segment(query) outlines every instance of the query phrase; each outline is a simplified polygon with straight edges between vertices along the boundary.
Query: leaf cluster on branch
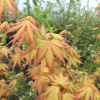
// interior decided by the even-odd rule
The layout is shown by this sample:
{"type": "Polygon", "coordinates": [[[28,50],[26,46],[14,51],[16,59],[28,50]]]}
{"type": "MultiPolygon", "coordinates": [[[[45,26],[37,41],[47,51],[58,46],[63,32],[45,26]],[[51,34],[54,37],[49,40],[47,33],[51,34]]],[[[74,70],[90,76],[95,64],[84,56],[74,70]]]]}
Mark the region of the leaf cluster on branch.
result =
{"type": "MultiPolygon", "coordinates": [[[[26,17],[20,12],[15,4],[12,0],[1,0],[0,3],[0,20],[4,10],[4,6],[6,2],[6,4],[12,13],[14,17],[15,18],[13,10],[12,5],[24,16],[24,18],[14,24],[10,24],[7,22],[2,23],[0,26],[0,31],[6,30],[6,31],[3,35],[3,36],[10,33],[11,32],[18,31],[12,37],[14,38],[9,42],[14,44],[9,48],[5,47],[7,46],[2,46],[2,44],[0,44],[0,74],[1,76],[6,75],[4,76],[9,76],[9,74],[5,73],[9,67],[8,65],[3,62],[2,63],[4,55],[7,59],[11,59],[11,63],[13,63],[13,71],[15,67],[18,64],[20,68],[22,67],[21,62],[23,61],[25,64],[24,69],[26,65],[33,64],[31,65],[33,66],[28,69],[28,73],[26,75],[32,79],[30,80],[35,80],[33,83],[30,91],[35,88],[39,89],[38,90],[38,100],[89,100],[100,100],[100,91],[96,88],[95,84],[96,76],[100,76],[99,71],[99,67],[97,70],[94,74],[90,75],[85,71],[87,70],[81,71],[76,71],[72,69],[72,65],[78,69],[78,65],[76,64],[83,64],[80,60],[81,57],[79,53],[71,46],[67,44],[68,40],[65,39],[61,33],[57,34],[51,32],[47,33],[43,22],[41,26],[38,23],[35,19],[30,16],[26,17]],[[23,45],[23,44],[27,45],[27,47],[24,51],[20,49],[21,45],[23,45]],[[15,48],[14,49],[14,52],[11,51],[11,48],[15,48]],[[18,42],[17,44],[15,43],[18,42]]],[[[11,87],[12,89],[13,90],[18,80],[19,80],[26,77],[21,74],[17,74],[13,80],[8,80],[0,79],[0,97],[2,100],[4,96],[7,97],[11,95],[9,91],[11,87]]]]}

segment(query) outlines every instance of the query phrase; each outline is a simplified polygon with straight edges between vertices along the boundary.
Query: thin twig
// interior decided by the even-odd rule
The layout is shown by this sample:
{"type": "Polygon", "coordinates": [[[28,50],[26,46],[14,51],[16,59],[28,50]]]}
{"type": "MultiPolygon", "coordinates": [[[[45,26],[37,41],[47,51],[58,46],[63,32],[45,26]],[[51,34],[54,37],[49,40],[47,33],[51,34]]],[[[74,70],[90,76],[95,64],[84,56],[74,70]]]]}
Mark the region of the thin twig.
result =
{"type": "MultiPolygon", "coordinates": [[[[75,45],[77,42],[76,42],[79,37],[84,31],[86,27],[90,21],[93,17],[95,13],[97,10],[97,8],[94,13],[92,15],[88,21],[85,25],[83,24],[84,25],[83,30],[79,32],[79,34],[75,39],[75,41],[73,45],[74,47],[75,45]]],[[[80,31],[82,29],[81,27],[80,31]]]]}
{"type": "Polygon", "coordinates": [[[12,94],[20,98],[22,97],[17,95],[18,94],[10,93],[12,94]]]}
{"type": "Polygon", "coordinates": [[[69,77],[72,81],[72,78],[67,70],[66,66],[64,64],[63,66],[65,70],[69,76],[69,77]]]}

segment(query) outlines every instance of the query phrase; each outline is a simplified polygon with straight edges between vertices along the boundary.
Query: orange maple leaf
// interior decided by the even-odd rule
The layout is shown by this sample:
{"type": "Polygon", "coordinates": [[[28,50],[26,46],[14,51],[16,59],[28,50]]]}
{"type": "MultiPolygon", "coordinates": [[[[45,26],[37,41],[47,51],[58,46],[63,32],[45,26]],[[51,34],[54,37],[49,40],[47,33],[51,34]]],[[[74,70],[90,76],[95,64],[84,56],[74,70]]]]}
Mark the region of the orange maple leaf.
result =
{"type": "Polygon", "coordinates": [[[42,74],[46,73],[50,73],[49,68],[45,66],[42,65],[40,68],[40,70],[42,74]]]}
{"type": "Polygon", "coordinates": [[[54,72],[53,77],[53,78],[49,75],[48,75],[51,80],[52,80],[51,84],[54,85],[59,85],[57,86],[61,85],[63,88],[68,89],[69,84],[70,86],[69,81],[69,77],[67,76],[63,76],[63,75],[60,71],[58,75],[57,76],[54,72]]]}
{"type": "Polygon", "coordinates": [[[28,77],[34,77],[36,74],[37,76],[37,74],[39,71],[39,67],[34,67],[34,69],[29,69],[27,74],[25,74],[30,76],[28,77]]]}
{"type": "Polygon", "coordinates": [[[99,92],[95,92],[94,95],[94,100],[100,100],[100,93],[99,92]]]}
{"type": "Polygon", "coordinates": [[[7,65],[4,63],[0,63],[0,71],[7,71],[7,69],[9,69],[8,65],[7,65]]]}
{"type": "Polygon", "coordinates": [[[94,27],[90,30],[98,30],[100,28],[98,27],[94,27]]]}
{"type": "Polygon", "coordinates": [[[4,89],[0,89],[0,97],[1,99],[2,95],[3,97],[6,92],[6,90],[4,89]]]}
{"type": "MultiPolygon", "coordinates": [[[[43,92],[39,97],[38,96],[39,100],[42,100],[45,96],[46,98],[46,100],[52,100],[49,98],[52,98],[56,96],[58,99],[60,92],[60,88],[57,86],[50,86],[45,89],[46,90],[44,94],[43,92]]],[[[55,100],[57,100],[56,98],[55,100]]]]}
{"type": "Polygon", "coordinates": [[[72,24],[68,25],[66,26],[68,27],[74,25],[72,24]]]}
{"type": "Polygon", "coordinates": [[[82,86],[81,88],[75,91],[76,92],[78,92],[78,96],[77,96],[80,100],[83,96],[84,97],[86,98],[83,100],[88,100],[93,99],[93,96],[94,92],[91,87],[86,86],[82,86]]]}
{"type": "Polygon", "coordinates": [[[21,57],[19,57],[21,56],[17,53],[13,55],[12,58],[11,64],[13,62],[14,62],[13,65],[13,71],[15,67],[18,62],[18,64],[21,69],[21,59],[24,63],[24,59],[21,57]]]}
{"type": "MultiPolygon", "coordinates": [[[[14,14],[12,4],[14,7],[18,7],[16,5],[12,0],[0,0],[0,24],[1,22],[1,17],[4,11],[5,6],[5,2],[6,4],[8,7],[8,8],[11,12],[15,20],[15,15],[14,14]]],[[[17,8],[17,9],[18,9],[19,8],[17,8]]]]}
{"type": "Polygon", "coordinates": [[[95,73],[94,71],[94,75],[99,77],[100,75],[100,68],[97,67],[95,73]]]}
{"type": "Polygon", "coordinates": [[[12,94],[10,92],[6,92],[5,95],[7,97],[8,97],[12,94]]]}
{"type": "Polygon", "coordinates": [[[18,21],[18,22],[22,22],[26,20],[30,21],[30,23],[31,21],[33,25],[37,25],[38,23],[38,27],[39,26],[38,22],[31,16],[28,16],[24,18],[18,21]]]}
{"type": "Polygon", "coordinates": [[[62,35],[58,34],[51,33],[51,35],[54,39],[62,41],[69,42],[69,41],[63,38],[62,35]]]}
{"type": "Polygon", "coordinates": [[[44,24],[44,20],[41,26],[40,30],[42,34],[42,36],[45,36],[46,32],[46,30],[44,24]]]}
{"type": "Polygon", "coordinates": [[[62,100],[66,100],[66,98],[69,100],[76,100],[78,98],[74,96],[74,95],[70,93],[66,93],[62,95],[62,100]]]}
{"type": "Polygon", "coordinates": [[[46,57],[46,61],[51,72],[53,72],[53,67],[54,55],[61,61],[65,64],[65,62],[64,57],[60,48],[63,48],[61,47],[66,48],[63,44],[64,43],[57,40],[50,40],[52,41],[44,40],[39,40],[37,46],[35,48],[39,49],[38,54],[34,62],[33,67],[34,68],[37,64],[38,66],[39,61],[40,63],[41,61],[44,57],[46,57]]]}
{"type": "Polygon", "coordinates": [[[1,56],[5,55],[6,57],[7,58],[8,58],[8,54],[11,54],[9,49],[7,47],[3,46],[0,48],[1,56]]]}
{"type": "Polygon", "coordinates": [[[33,31],[35,30],[40,32],[41,33],[37,27],[33,24],[31,24],[33,23],[28,20],[22,20],[22,22],[19,22],[14,25],[16,26],[14,26],[7,31],[7,32],[2,35],[3,36],[7,34],[8,32],[8,34],[13,31],[15,31],[19,29],[19,31],[13,36],[14,38],[12,41],[14,46],[15,41],[16,41],[21,37],[25,30],[26,30],[27,34],[27,35],[31,41],[33,45],[34,48],[34,36],[33,31]]]}
{"type": "Polygon", "coordinates": [[[5,80],[3,79],[1,80],[0,81],[0,86],[2,86],[4,84],[5,80]]]}
{"type": "MultiPolygon", "coordinates": [[[[21,36],[21,37],[18,42],[18,44],[16,50],[18,48],[23,44],[29,44],[30,46],[30,40],[28,36],[27,37],[27,32],[25,30],[22,35],[21,36]]],[[[14,40],[13,38],[8,44],[13,42],[14,40]]],[[[13,37],[17,36],[15,35],[11,36],[13,37]]]]}
{"type": "Polygon", "coordinates": [[[25,63],[26,61],[25,66],[24,68],[25,68],[27,64],[31,63],[32,59],[34,60],[36,58],[37,54],[37,49],[34,49],[32,50],[25,55],[24,58],[26,58],[26,59],[25,63]]]}
{"type": "Polygon", "coordinates": [[[17,80],[15,79],[11,81],[8,86],[7,89],[12,87],[12,91],[13,90],[17,82],[17,80]]]}
{"type": "Polygon", "coordinates": [[[5,29],[7,30],[10,29],[10,24],[6,21],[7,22],[3,22],[0,26],[0,32],[5,29]]]}
{"type": "Polygon", "coordinates": [[[78,70],[78,66],[77,63],[82,64],[84,64],[74,55],[72,59],[72,57],[69,53],[68,57],[69,55],[69,66],[74,65],[78,70]]]}
{"type": "Polygon", "coordinates": [[[1,100],[8,100],[6,98],[2,98],[1,100]]]}
{"type": "MultiPolygon", "coordinates": [[[[13,63],[13,71],[16,65],[17,63],[21,69],[21,59],[24,63],[24,60],[22,56],[21,57],[22,51],[22,50],[18,48],[15,52],[15,54],[11,56],[13,57],[11,58],[12,60],[10,63],[14,62],[13,63]]],[[[16,48],[15,47],[15,49],[16,49],[16,48]]]]}
{"type": "Polygon", "coordinates": [[[41,75],[39,76],[35,75],[37,76],[32,77],[32,79],[35,79],[34,83],[33,83],[30,91],[36,87],[37,89],[38,87],[38,91],[40,91],[41,91],[41,92],[38,92],[41,94],[43,92],[41,90],[42,89],[46,87],[46,84],[48,85],[51,81],[48,77],[44,75],[42,77],[41,75]],[[44,83],[45,85],[43,85],[44,83]],[[39,87],[40,87],[40,88],[39,88],[39,87]]]}
{"type": "Polygon", "coordinates": [[[84,83],[82,83],[86,86],[87,86],[91,87],[94,91],[99,92],[99,91],[94,84],[95,84],[94,81],[95,83],[95,79],[89,78],[87,74],[85,72],[84,83]]]}
{"type": "Polygon", "coordinates": [[[40,39],[43,39],[48,40],[49,37],[50,39],[50,33],[46,33],[46,30],[44,24],[44,20],[40,28],[38,29],[41,31],[41,35],[38,31],[35,31],[36,36],[40,39]]]}
{"type": "Polygon", "coordinates": [[[99,38],[100,40],[100,34],[99,32],[96,36],[96,38],[99,38]]]}

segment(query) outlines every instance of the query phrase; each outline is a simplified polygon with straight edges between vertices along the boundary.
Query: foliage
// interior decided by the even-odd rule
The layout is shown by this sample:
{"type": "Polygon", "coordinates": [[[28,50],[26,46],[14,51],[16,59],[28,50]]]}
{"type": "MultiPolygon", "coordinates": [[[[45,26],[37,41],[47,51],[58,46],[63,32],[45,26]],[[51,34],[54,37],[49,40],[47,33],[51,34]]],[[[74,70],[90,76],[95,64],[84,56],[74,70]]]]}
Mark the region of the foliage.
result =
{"type": "MultiPolygon", "coordinates": [[[[13,13],[12,5],[17,9],[24,18],[13,24],[3,23],[0,26],[0,31],[4,31],[3,37],[11,32],[18,31],[12,37],[14,38],[9,42],[13,44],[11,48],[6,48],[8,47],[0,45],[0,77],[1,75],[0,84],[0,99],[5,99],[11,95],[11,94],[16,93],[16,88],[25,92],[26,92],[26,87],[24,88],[27,84],[25,81],[30,78],[33,82],[31,86],[30,92],[30,96],[36,96],[34,95],[37,88],[38,92],[38,100],[66,100],[66,98],[70,100],[99,100],[100,98],[99,84],[95,82],[99,82],[100,74],[100,68],[96,68],[95,72],[91,74],[91,69],[89,69],[89,74],[84,68],[84,71],[75,70],[73,69],[78,69],[78,64],[84,64],[80,61],[81,56],[74,48],[75,44],[78,42],[77,40],[82,34],[85,29],[86,26],[90,21],[94,14],[92,16],[86,24],[85,27],[80,27],[82,28],[78,30],[79,27],[77,28],[76,35],[73,46],[68,45],[69,41],[66,38],[72,34],[68,29],[74,25],[72,24],[68,24],[65,31],[60,32],[59,34],[55,34],[53,31],[49,32],[46,31],[46,28],[43,21],[41,27],[38,23],[33,17],[29,16],[25,17],[19,10],[15,4],[12,0],[9,0],[5,2],[1,0],[3,5],[0,10],[0,18],[4,11],[4,7],[5,3],[6,3],[8,7],[11,11],[14,17],[14,11],[13,13]],[[9,66],[5,63],[4,58],[5,57],[6,59],[10,59],[10,64],[13,63],[13,71],[15,68],[17,64],[19,66],[22,72],[23,67],[21,63],[25,63],[24,67],[25,69],[28,65],[28,70],[26,75],[23,74],[25,73],[16,73],[18,74],[12,72],[8,73],[9,66]],[[25,50],[21,50],[21,45],[26,45],[26,46],[25,50]],[[12,74],[13,74],[11,78],[9,78],[3,79],[3,76],[8,77],[11,75],[12,74]],[[25,84],[21,86],[21,85],[24,81],[25,84]],[[32,91],[35,92],[31,95],[32,91]],[[98,88],[95,86],[98,85],[98,88]]],[[[96,59],[94,62],[99,64],[100,63],[99,59],[99,55],[100,53],[99,52],[96,59]]],[[[99,27],[94,28],[93,26],[92,30],[99,30],[99,27]]],[[[29,99],[27,96],[28,94],[26,93],[26,97],[20,98],[23,99],[29,99]]],[[[60,2],[59,0],[58,0],[57,0],[58,6],[60,2]]],[[[100,8],[98,5],[96,9],[100,8]]],[[[83,21],[87,21],[87,17],[86,15],[86,20],[83,21]]],[[[71,3],[75,1],[73,0],[70,4],[71,6],[71,3]]],[[[98,35],[97,36],[98,39],[100,36],[98,35]]],[[[79,25],[81,23],[78,23],[78,27],[79,25]]],[[[18,91],[19,93],[16,94],[20,94],[20,92],[18,91]]],[[[85,51],[82,52],[85,53],[85,51]]],[[[39,12],[39,7],[38,10],[39,12]]]]}
{"type": "Polygon", "coordinates": [[[1,4],[0,5],[1,6],[1,9],[0,12],[2,13],[0,14],[0,18],[3,23],[4,21],[9,21],[10,23],[11,21],[15,21],[10,17],[11,16],[10,11],[11,11],[12,14],[13,14],[13,16],[15,18],[15,16],[17,17],[17,14],[15,13],[15,15],[14,15],[13,10],[14,10],[14,12],[16,12],[16,9],[13,9],[12,4],[14,6],[14,2],[15,4],[18,5],[19,2],[19,0],[14,0],[12,1],[12,0],[1,0],[1,4]],[[6,5],[3,3],[6,2],[6,5]],[[3,17],[1,18],[2,15],[3,13],[3,17]],[[5,10],[5,12],[2,11],[5,10]],[[8,9],[10,9],[10,11],[8,9]],[[8,7],[7,7],[8,6],[8,7]],[[9,14],[10,14],[10,15],[9,14]],[[9,19],[9,20],[8,20],[9,19]]]}

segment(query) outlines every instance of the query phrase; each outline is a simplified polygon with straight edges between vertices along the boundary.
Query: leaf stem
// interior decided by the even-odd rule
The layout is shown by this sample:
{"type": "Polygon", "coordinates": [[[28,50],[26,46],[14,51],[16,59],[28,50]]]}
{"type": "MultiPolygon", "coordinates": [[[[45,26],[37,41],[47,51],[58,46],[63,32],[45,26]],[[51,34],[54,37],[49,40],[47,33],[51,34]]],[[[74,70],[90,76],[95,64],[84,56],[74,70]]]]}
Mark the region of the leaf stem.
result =
{"type": "Polygon", "coordinates": [[[19,12],[27,21],[27,18],[23,15],[15,4],[12,5],[19,11],[19,12]]]}
{"type": "Polygon", "coordinates": [[[72,81],[72,78],[67,70],[66,66],[63,65],[63,66],[65,70],[69,76],[69,77],[72,81]]]}
{"type": "Polygon", "coordinates": [[[22,97],[17,95],[18,94],[10,93],[12,94],[20,98],[22,97]]]}

